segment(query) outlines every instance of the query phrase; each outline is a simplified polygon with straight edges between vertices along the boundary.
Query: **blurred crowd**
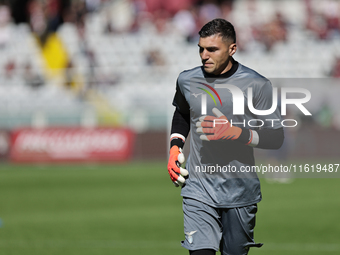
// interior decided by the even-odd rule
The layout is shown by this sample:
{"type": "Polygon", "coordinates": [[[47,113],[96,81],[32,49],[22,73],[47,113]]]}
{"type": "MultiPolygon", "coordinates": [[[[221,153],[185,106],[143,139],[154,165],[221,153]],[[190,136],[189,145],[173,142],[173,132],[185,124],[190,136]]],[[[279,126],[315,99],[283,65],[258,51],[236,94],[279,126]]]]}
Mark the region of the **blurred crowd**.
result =
{"type": "MultiPolygon", "coordinates": [[[[49,82],[43,68],[37,68],[32,51],[28,53],[21,59],[16,53],[18,47],[29,48],[25,43],[19,43],[13,48],[13,40],[18,40],[19,36],[13,36],[13,26],[18,27],[22,24],[34,34],[42,47],[50,35],[61,30],[68,25],[72,24],[72,32],[77,37],[76,44],[77,52],[70,54],[68,62],[64,71],[64,84],[66,88],[71,89],[82,98],[89,89],[95,89],[96,91],[119,84],[124,79],[123,74],[113,69],[111,63],[107,68],[103,68],[103,53],[96,43],[90,42],[89,37],[94,35],[87,30],[97,21],[96,28],[104,38],[117,38],[117,35],[133,35],[128,38],[136,38],[140,35],[151,34],[161,38],[174,35],[181,40],[182,45],[188,46],[197,44],[199,29],[206,23],[215,18],[223,18],[232,22],[236,28],[238,49],[242,52],[260,52],[260,56],[274,56],[279,45],[284,46],[278,49],[285,49],[285,43],[290,43],[292,39],[291,35],[293,30],[303,34],[303,38],[316,42],[332,42],[340,39],[340,0],[290,0],[285,2],[299,1],[301,16],[299,24],[288,14],[274,4],[271,8],[271,13],[265,14],[259,4],[270,0],[175,0],[170,1],[160,0],[0,0],[0,53],[2,57],[0,61],[1,74],[0,79],[0,85],[24,84],[32,88],[40,88],[49,82]],[[79,61],[84,67],[85,72],[79,75],[79,61]],[[241,16],[238,8],[240,1],[244,3],[241,16]],[[80,93],[74,89],[80,82],[82,87],[80,93]]],[[[147,70],[166,70],[170,62],[161,47],[149,45],[153,47],[142,49],[141,55],[147,70]]],[[[340,78],[340,55],[333,54],[334,58],[333,63],[328,63],[325,72],[325,76],[340,78]]],[[[315,60],[318,61],[318,56],[323,52],[315,52],[315,60]]],[[[321,116],[327,116],[329,110],[325,109],[321,116]]]]}
{"type": "MultiPolygon", "coordinates": [[[[96,65],[95,51],[86,44],[85,34],[87,17],[94,12],[102,13],[104,21],[102,28],[102,34],[138,33],[148,26],[152,26],[155,31],[160,34],[175,33],[182,35],[188,43],[197,43],[199,29],[207,22],[215,18],[224,18],[231,21],[235,26],[238,33],[238,46],[240,51],[246,51],[251,42],[255,42],[262,47],[264,54],[271,51],[276,44],[286,42],[289,33],[289,29],[292,24],[287,15],[283,15],[277,7],[270,19],[257,18],[247,24],[241,23],[232,15],[236,0],[174,0],[170,1],[158,0],[24,0],[18,1],[0,0],[0,49],[5,47],[10,40],[10,34],[8,28],[9,24],[27,23],[32,31],[43,45],[49,35],[57,30],[65,22],[72,23],[76,25],[81,44],[82,51],[87,57],[92,68],[96,65]],[[124,16],[125,22],[117,22],[117,13],[124,16]]],[[[304,30],[309,33],[314,40],[328,40],[340,37],[340,1],[332,0],[317,1],[313,0],[301,0],[304,5],[306,19],[302,25],[304,30]]],[[[32,71],[31,63],[27,62],[21,67],[23,76],[29,85],[38,86],[44,83],[42,77],[32,71]]],[[[161,66],[166,63],[161,53],[157,49],[145,52],[145,64],[152,66],[161,66]]],[[[258,14],[257,4],[260,0],[245,0],[247,6],[246,11],[250,18],[258,14]]],[[[3,66],[4,72],[8,77],[18,66],[10,58],[3,66]]],[[[329,72],[329,76],[340,77],[340,58],[334,60],[334,65],[329,72]]],[[[68,66],[72,69],[74,63],[70,62],[68,66]]]]}
{"type": "MultiPolygon", "coordinates": [[[[165,33],[169,31],[169,27],[175,29],[186,37],[188,41],[195,41],[198,31],[206,22],[218,17],[230,20],[238,27],[239,20],[233,20],[233,7],[236,0],[174,0],[170,1],[158,0],[28,0],[16,1],[2,0],[3,4],[0,11],[0,23],[6,22],[11,8],[13,17],[16,22],[29,22],[32,31],[44,39],[49,32],[54,31],[64,22],[74,22],[80,29],[84,27],[86,16],[93,12],[102,12],[106,17],[107,21],[103,28],[103,32],[107,33],[138,32],[145,23],[153,24],[159,33],[165,33]],[[128,16],[129,23],[122,27],[112,21],[112,14],[108,12],[113,8],[107,8],[113,4],[118,7],[122,4],[126,6],[124,15],[128,16]]],[[[340,36],[340,1],[334,0],[317,1],[313,0],[301,0],[304,4],[306,20],[304,25],[305,29],[312,32],[318,39],[325,40],[340,36]]],[[[274,16],[269,21],[265,19],[249,24],[247,39],[249,42],[249,37],[264,44],[268,51],[276,42],[285,41],[287,37],[287,29],[291,24],[280,12],[278,7],[274,16]]],[[[246,0],[247,8],[247,15],[255,17],[258,12],[256,3],[262,0],[246,0]]],[[[240,40],[246,36],[241,35],[240,40]]],[[[246,45],[246,41],[240,43],[246,45]]],[[[241,26],[240,31],[244,32],[241,26]]]]}

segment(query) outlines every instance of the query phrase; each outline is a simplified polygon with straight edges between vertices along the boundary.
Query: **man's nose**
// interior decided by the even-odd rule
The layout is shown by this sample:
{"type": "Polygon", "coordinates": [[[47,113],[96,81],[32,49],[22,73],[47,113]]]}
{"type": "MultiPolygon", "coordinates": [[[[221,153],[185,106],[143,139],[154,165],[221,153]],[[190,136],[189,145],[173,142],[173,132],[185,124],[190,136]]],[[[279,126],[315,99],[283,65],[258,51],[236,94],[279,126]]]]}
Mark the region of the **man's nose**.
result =
{"type": "Polygon", "coordinates": [[[201,54],[202,61],[203,60],[205,60],[209,59],[210,56],[209,55],[207,50],[203,50],[201,54]]]}

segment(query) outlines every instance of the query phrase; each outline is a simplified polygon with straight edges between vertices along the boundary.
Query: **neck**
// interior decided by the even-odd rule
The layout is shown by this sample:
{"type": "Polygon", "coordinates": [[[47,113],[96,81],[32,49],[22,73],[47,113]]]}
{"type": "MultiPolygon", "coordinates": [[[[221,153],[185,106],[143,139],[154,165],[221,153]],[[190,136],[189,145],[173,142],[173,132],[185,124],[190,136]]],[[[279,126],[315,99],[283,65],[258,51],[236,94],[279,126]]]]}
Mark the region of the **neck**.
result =
{"type": "Polygon", "coordinates": [[[226,67],[224,69],[220,74],[223,74],[227,72],[232,68],[234,60],[231,56],[228,61],[228,63],[226,67]]]}

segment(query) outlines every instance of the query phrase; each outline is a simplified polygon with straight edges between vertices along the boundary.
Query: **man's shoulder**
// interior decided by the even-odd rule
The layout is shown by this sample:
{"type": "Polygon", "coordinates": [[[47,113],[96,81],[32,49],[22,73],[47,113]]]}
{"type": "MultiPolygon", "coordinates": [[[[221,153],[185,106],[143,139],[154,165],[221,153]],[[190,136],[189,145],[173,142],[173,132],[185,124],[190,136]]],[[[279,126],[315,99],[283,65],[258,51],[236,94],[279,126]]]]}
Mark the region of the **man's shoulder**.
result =
{"type": "Polygon", "coordinates": [[[237,72],[238,78],[243,79],[249,80],[249,85],[252,85],[258,88],[258,89],[262,89],[271,88],[272,86],[270,80],[264,76],[260,74],[256,71],[248,67],[243,65],[239,65],[239,68],[237,72]]]}
{"type": "Polygon", "coordinates": [[[202,68],[201,66],[196,66],[198,67],[195,67],[191,69],[185,70],[180,73],[178,77],[178,80],[182,80],[189,79],[195,77],[203,77],[203,73],[202,68]]]}
{"type": "Polygon", "coordinates": [[[240,64],[239,65],[238,74],[240,74],[246,76],[248,78],[255,78],[262,79],[268,81],[268,79],[253,69],[250,68],[244,65],[240,64]]]}

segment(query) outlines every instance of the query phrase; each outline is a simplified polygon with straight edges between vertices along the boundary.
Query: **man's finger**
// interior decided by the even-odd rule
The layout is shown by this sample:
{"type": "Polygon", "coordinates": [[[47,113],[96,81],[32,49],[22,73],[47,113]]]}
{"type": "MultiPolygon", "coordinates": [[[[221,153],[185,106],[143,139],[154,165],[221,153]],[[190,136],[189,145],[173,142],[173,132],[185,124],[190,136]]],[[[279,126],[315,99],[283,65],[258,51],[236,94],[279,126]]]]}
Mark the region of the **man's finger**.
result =
{"type": "Polygon", "coordinates": [[[187,176],[189,174],[187,170],[186,169],[181,167],[180,170],[180,174],[183,176],[187,176]]]}
{"type": "Polygon", "coordinates": [[[180,164],[184,163],[185,159],[185,157],[183,153],[180,153],[177,158],[177,159],[180,164]]]}
{"type": "Polygon", "coordinates": [[[217,140],[219,139],[215,136],[217,135],[202,135],[201,134],[200,139],[204,141],[210,141],[217,140]]]}
{"type": "MultiPolygon", "coordinates": [[[[197,126],[200,127],[214,127],[214,125],[217,125],[213,122],[209,121],[204,121],[202,122],[197,122],[196,124],[196,128],[197,126]]],[[[216,124],[220,124],[223,122],[219,123],[219,122],[216,124]]]]}
{"type": "Polygon", "coordinates": [[[221,111],[216,108],[213,108],[212,111],[216,117],[221,118],[219,117],[225,116],[221,111]]]}
{"type": "Polygon", "coordinates": [[[216,132],[216,128],[210,127],[212,128],[205,128],[199,127],[201,128],[197,128],[196,131],[197,133],[208,134],[214,134],[216,132]]]}
{"type": "Polygon", "coordinates": [[[185,182],[185,178],[183,176],[179,175],[178,174],[177,182],[179,185],[183,185],[185,182]]]}
{"type": "Polygon", "coordinates": [[[216,117],[212,116],[201,116],[199,119],[200,122],[207,121],[212,121],[216,119],[216,117]]]}
{"type": "Polygon", "coordinates": [[[188,171],[187,170],[183,168],[179,168],[179,172],[176,172],[173,168],[170,172],[171,178],[172,179],[174,183],[175,182],[180,185],[181,183],[184,184],[185,180],[186,179],[182,176],[186,176],[188,175],[188,171]]]}
{"type": "Polygon", "coordinates": [[[208,135],[201,135],[200,138],[201,140],[206,141],[210,141],[207,136],[208,135]]]}
{"type": "Polygon", "coordinates": [[[179,187],[180,186],[177,181],[173,181],[173,184],[176,186],[174,187],[179,187]]]}

